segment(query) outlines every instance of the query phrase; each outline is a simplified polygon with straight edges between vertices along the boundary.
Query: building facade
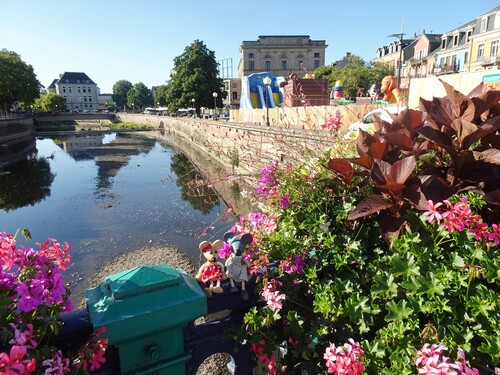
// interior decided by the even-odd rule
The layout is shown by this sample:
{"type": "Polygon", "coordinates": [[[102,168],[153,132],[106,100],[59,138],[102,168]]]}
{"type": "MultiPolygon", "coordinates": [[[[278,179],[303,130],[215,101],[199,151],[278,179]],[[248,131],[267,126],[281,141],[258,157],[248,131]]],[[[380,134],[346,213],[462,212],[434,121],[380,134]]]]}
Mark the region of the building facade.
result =
{"type": "Polygon", "coordinates": [[[394,74],[398,77],[398,71],[400,76],[400,88],[407,88],[409,83],[408,80],[408,75],[406,71],[406,66],[405,62],[413,58],[414,52],[414,47],[416,40],[416,35],[412,38],[406,39],[401,38],[390,43],[389,45],[378,48],[376,52],[376,57],[373,61],[382,63],[390,68],[394,70],[394,74]]]}
{"type": "Polygon", "coordinates": [[[96,83],[93,82],[85,73],[79,72],[66,72],[60,75],[59,79],[55,79],[48,88],[48,93],[52,93],[62,95],[66,102],[66,109],[71,110],[90,111],[99,109],[99,101],[98,103],[99,90],[96,83]]]}
{"type": "Polygon", "coordinates": [[[406,62],[406,72],[409,79],[414,78],[423,78],[434,74],[436,49],[440,47],[442,34],[428,34],[424,32],[417,37],[415,41],[413,57],[406,62]]]}
{"type": "Polygon", "coordinates": [[[439,48],[436,52],[436,63],[434,71],[436,75],[464,72],[468,71],[468,66],[470,59],[470,47],[472,34],[474,30],[475,21],[472,21],[446,33],[442,34],[441,39],[441,44],[439,48]]]}
{"type": "Polygon", "coordinates": [[[470,60],[468,63],[468,71],[474,72],[475,71],[497,69],[500,67],[500,56],[499,52],[500,36],[500,6],[476,18],[475,23],[474,30],[471,36],[470,47],[470,60]]]}
{"type": "Polygon", "coordinates": [[[327,45],[324,40],[311,40],[309,35],[304,35],[286,36],[280,35],[272,35],[268,36],[259,36],[257,41],[243,41],[240,46],[241,57],[238,68],[239,77],[248,76],[251,74],[261,72],[267,72],[276,77],[282,76],[287,78],[291,72],[295,72],[299,78],[321,66],[325,66],[325,53],[327,45]]]}
{"type": "Polygon", "coordinates": [[[224,87],[225,92],[226,91],[227,95],[223,102],[224,107],[228,109],[237,109],[240,107],[241,87],[241,79],[228,78],[223,79],[224,87]]]}

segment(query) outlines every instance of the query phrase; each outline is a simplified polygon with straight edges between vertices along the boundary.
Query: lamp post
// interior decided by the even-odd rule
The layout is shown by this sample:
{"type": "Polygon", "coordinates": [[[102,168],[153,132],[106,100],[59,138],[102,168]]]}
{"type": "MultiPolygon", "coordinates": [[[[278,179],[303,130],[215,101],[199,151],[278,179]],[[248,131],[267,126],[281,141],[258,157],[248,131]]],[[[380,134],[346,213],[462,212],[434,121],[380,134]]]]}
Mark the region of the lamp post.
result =
{"type": "Polygon", "coordinates": [[[399,45],[400,50],[399,53],[399,57],[397,69],[397,86],[398,90],[400,88],[401,80],[402,57],[403,47],[403,35],[405,35],[403,32],[403,28],[400,34],[392,34],[388,36],[390,37],[394,37],[399,38],[399,45]]]}
{"type": "Polygon", "coordinates": [[[218,96],[217,92],[215,92],[213,93],[214,103],[214,119],[215,119],[217,107],[216,104],[216,100],[218,96]]]}
{"type": "Polygon", "coordinates": [[[270,77],[266,76],[263,80],[263,82],[266,88],[265,95],[266,114],[266,126],[270,126],[269,119],[269,105],[268,100],[269,102],[268,95],[269,87],[271,83],[271,81],[270,77]]]}
{"type": "Polygon", "coordinates": [[[193,118],[195,117],[196,111],[194,106],[195,104],[195,99],[193,98],[191,99],[193,110],[193,118]]]}

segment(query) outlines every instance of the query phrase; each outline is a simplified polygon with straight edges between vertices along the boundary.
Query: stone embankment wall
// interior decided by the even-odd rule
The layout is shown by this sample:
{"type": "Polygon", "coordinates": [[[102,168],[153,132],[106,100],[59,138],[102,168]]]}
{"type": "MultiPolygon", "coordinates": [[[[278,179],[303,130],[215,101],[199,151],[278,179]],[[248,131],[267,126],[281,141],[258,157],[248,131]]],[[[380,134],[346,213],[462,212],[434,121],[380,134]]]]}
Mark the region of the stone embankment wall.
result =
{"type": "Polygon", "coordinates": [[[24,118],[22,119],[9,119],[0,121],[0,166],[22,160],[26,157],[26,155],[36,150],[36,145],[34,125],[32,118],[24,118]]]}
{"type": "Polygon", "coordinates": [[[231,120],[226,122],[185,117],[174,117],[138,114],[119,113],[116,117],[118,121],[150,125],[160,130],[164,130],[164,134],[176,134],[184,138],[211,155],[239,175],[255,175],[265,165],[274,160],[304,160],[304,157],[315,157],[338,141],[336,131],[330,131],[321,127],[327,117],[334,114],[338,111],[342,116],[343,127],[347,129],[348,125],[376,107],[372,105],[349,105],[347,106],[328,106],[289,108],[277,108],[269,110],[270,126],[265,126],[265,110],[243,111],[231,111],[231,120]]]}

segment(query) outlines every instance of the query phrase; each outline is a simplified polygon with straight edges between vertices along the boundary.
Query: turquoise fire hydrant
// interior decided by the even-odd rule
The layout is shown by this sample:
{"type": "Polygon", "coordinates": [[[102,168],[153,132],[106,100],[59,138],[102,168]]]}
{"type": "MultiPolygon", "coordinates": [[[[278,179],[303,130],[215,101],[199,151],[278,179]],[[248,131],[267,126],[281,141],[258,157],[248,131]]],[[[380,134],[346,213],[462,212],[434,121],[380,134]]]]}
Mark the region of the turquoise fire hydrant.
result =
{"type": "Polygon", "coordinates": [[[137,267],[108,277],[95,288],[86,290],[87,307],[94,329],[105,326],[109,344],[118,348],[121,374],[157,374],[162,375],[185,374],[185,363],[191,356],[185,351],[183,330],[189,322],[207,313],[207,298],[194,279],[181,270],[175,269],[165,264],[137,267]]]}

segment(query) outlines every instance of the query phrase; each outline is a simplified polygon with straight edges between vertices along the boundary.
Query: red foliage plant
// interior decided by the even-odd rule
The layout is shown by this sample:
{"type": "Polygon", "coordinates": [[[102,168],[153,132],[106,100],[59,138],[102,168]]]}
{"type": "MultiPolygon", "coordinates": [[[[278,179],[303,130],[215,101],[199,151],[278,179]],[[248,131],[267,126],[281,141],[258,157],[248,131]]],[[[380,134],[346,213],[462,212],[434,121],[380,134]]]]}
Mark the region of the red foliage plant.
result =
{"type": "Polygon", "coordinates": [[[352,159],[331,158],[326,167],[336,174],[345,184],[350,185],[355,174],[365,176],[365,183],[357,184],[364,187],[370,179],[373,186],[371,193],[362,199],[349,215],[347,220],[354,220],[376,214],[384,239],[399,234],[405,223],[404,214],[409,208],[421,211],[429,210],[428,199],[436,202],[444,200],[455,194],[471,191],[482,195],[487,204],[482,215],[486,222],[499,222],[500,211],[500,91],[489,91],[476,96],[474,91],[467,96],[459,92],[441,79],[447,94],[444,98],[420,99],[420,111],[409,109],[404,110],[398,115],[391,115],[393,122],[389,123],[379,119],[374,120],[376,131],[373,135],[361,130],[356,141],[359,157],[352,159]]]}

